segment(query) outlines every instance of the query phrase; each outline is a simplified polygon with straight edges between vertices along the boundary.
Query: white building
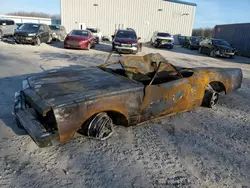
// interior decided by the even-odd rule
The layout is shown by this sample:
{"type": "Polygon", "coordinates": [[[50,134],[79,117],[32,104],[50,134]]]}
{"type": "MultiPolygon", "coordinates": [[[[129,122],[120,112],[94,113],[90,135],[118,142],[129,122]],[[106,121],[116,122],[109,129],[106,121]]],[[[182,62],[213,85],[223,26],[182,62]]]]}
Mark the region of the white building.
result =
{"type": "Polygon", "coordinates": [[[32,17],[19,16],[5,15],[4,15],[0,15],[0,19],[8,19],[12,20],[16,23],[41,23],[50,25],[51,23],[51,19],[49,18],[32,17]]]}
{"type": "Polygon", "coordinates": [[[158,30],[170,32],[173,35],[180,35],[191,36],[196,8],[196,4],[175,0],[93,0],[61,0],[61,13],[62,25],[64,25],[69,33],[73,29],[80,29],[86,27],[98,27],[104,35],[112,35],[117,28],[133,28],[137,33],[138,37],[141,37],[145,41],[149,41],[153,32],[158,30]]]}

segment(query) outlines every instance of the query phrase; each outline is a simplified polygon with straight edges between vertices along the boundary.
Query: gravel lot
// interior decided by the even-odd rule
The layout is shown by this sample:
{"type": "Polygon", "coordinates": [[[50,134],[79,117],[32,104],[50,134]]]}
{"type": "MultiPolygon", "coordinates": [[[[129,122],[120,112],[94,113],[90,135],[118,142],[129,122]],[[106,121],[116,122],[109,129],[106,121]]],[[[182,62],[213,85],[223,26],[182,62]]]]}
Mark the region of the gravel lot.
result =
{"type": "Polygon", "coordinates": [[[141,53],[158,52],[165,56],[174,65],[190,67],[201,66],[230,67],[237,67],[242,68],[244,75],[242,88],[230,95],[221,97],[218,105],[213,109],[201,108],[188,112],[148,123],[140,126],[127,128],[123,127],[117,127],[114,136],[105,141],[99,141],[76,135],[72,141],[65,143],[54,142],[54,146],[42,149],[38,148],[25,132],[17,128],[12,115],[14,92],[20,89],[22,78],[50,69],[79,65],[84,66],[92,66],[102,64],[112,47],[106,44],[96,45],[96,49],[88,51],[74,50],[66,50],[61,43],[54,43],[50,45],[44,44],[40,46],[18,45],[0,41],[0,168],[0,187],[91,187],[95,188],[102,187],[108,188],[115,187],[123,188],[132,187],[143,187],[147,188],[156,187],[241,187],[250,187],[250,88],[250,58],[236,57],[235,59],[213,58],[198,54],[198,52],[185,49],[176,46],[173,50],[158,50],[148,47],[144,47],[141,53]]]}

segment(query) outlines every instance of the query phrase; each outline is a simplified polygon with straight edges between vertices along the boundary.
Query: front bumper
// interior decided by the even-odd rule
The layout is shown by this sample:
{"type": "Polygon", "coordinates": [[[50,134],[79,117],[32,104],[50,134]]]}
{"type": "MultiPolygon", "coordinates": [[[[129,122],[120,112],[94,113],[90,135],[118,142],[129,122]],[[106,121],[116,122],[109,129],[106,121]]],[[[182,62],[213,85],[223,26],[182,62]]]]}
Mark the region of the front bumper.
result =
{"type": "Polygon", "coordinates": [[[35,42],[35,37],[33,36],[14,36],[15,41],[21,43],[29,43],[30,44],[35,42]]]}
{"type": "Polygon", "coordinates": [[[30,112],[25,106],[25,101],[24,96],[22,92],[16,92],[15,95],[15,100],[14,111],[13,113],[16,119],[18,124],[26,130],[27,132],[39,147],[47,147],[52,145],[52,143],[51,134],[48,132],[46,130],[34,116],[30,112]]]}
{"type": "Polygon", "coordinates": [[[79,49],[87,49],[88,47],[88,43],[86,42],[81,42],[83,43],[75,42],[67,41],[64,43],[64,47],[66,48],[79,49]]]}
{"type": "Polygon", "coordinates": [[[138,51],[138,47],[132,46],[134,47],[130,46],[132,47],[119,46],[115,46],[115,49],[119,52],[131,52],[129,53],[133,52],[137,52],[138,51]]]}
{"type": "Polygon", "coordinates": [[[216,51],[215,54],[222,57],[228,57],[236,55],[235,54],[235,52],[228,52],[220,51],[216,51]]]}

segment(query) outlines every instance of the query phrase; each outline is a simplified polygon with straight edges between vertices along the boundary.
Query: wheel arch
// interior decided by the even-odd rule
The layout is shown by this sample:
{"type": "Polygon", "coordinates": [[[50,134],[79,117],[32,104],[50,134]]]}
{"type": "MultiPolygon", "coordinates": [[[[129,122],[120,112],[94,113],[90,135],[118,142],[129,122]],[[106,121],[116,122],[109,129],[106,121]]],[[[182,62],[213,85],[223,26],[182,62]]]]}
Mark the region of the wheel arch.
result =
{"type": "Polygon", "coordinates": [[[223,82],[219,81],[211,81],[209,84],[215,91],[219,93],[224,92],[226,95],[227,93],[227,91],[225,85],[224,86],[223,82]]]}
{"type": "Polygon", "coordinates": [[[88,116],[84,122],[83,122],[81,127],[83,127],[94,117],[98,114],[101,113],[107,113],[107,114],[112,120],[115,125],[118,125],[129,126],[129,121],[127,116],[123,113],[116,110],[103,110],[96,112],[88,116]]]}

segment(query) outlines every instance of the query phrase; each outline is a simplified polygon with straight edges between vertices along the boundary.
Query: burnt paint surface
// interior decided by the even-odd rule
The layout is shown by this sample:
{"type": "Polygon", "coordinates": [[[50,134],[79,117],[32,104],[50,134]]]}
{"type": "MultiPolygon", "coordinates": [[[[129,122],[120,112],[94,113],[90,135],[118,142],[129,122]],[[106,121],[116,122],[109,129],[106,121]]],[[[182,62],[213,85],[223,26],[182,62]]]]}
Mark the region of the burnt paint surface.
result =
{"type": "MultiPolygon", "coordinates": [[[[96,67],[82,68],[50,72],[36,77],[32,77],[28,79],[31,88],[28,90],[33,90],[37,94],[28,95],[30,101],[33,101],[34,108],[38,108],[46,114],[48,107],[53,109],[57,124],[61,141],[66,141],[72,138],[74,134],[90,117],[101,112],[108,111],[116,112],[124,116],[127,120],[129,125],[134,125],[155,118],[166,115],[171,115],[180,112],[190,110],[201,105],[206,86],[211,82],[219,82],[224,85],[227,93],[239,88],[242,81],[242,73],[241,69],[205,68],[200,68],[188,69],[194,72],[192,76],[159,84],[145,86],[138,82],[116,75],[106,72],[96,67]]],[[[136,73],[145,74],[154,70],[151,66],[152,61],[165,63],[160,67],[159,72],[166,70],[170,73],[179,74],[173,66],[168,63],[166,59],[158,54],[149,54],[145,56],[128,56],[122,60],[125,70],[136,73]]],[[[117,62],[109,62],[99,67],[104,68],[113,63],[119,63],[117,62]]]]}

